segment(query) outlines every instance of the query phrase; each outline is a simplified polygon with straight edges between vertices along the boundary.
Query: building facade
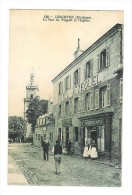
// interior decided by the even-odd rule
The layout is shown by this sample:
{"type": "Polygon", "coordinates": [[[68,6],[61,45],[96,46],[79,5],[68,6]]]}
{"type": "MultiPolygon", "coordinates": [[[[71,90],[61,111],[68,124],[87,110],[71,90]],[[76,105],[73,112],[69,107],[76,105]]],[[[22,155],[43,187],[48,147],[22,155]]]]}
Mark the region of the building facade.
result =
{"type": "Polygon", "coordinates": [[[122,102],[123,98],[122,94],[123,84],[123,27],[121,24],[117,24],[108,31],[87,49],[83,53],[80,49],[79,40],[77,50],[75,53],[75,60],[70,64],[52,80],[53,84],[53,112],[55,119],[55,138],[61,137],[64,145],[66,145],[69,138],[71,139],[74,147],[74,155],[82,155],[83,148],[86,143],[91,144],[92,139],[96,142],[99,154],[99,157],[104,157],[111,160],[117,164],[121,162],[121,147],[122,125],[122,102]]]}
{"type": "Polygon", "coordinates": [[[36,128],[35,126],[35,131],[33,135],[33,142],[34,146],[41,147],[42,145],[42,139],[43,141],[45,137],[46,138],[48,139],[50,144],[50,148],[52,148],[54,144],[54,139],[55,125],[55,121],[53,117],[53,112],[52,108],[53,104],[52,102],[48,101],[48,110],[47,114],[45,114],[39,117],[37,121],[36,128]]]}

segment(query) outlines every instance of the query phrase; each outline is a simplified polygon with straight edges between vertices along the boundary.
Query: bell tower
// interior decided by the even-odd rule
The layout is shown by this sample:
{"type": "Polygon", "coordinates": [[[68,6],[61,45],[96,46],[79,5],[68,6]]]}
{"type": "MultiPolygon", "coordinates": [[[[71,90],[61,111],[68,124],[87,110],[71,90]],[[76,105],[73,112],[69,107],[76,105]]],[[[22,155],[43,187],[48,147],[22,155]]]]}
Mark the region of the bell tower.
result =
{"type": "Polygon", "coordinates": [[[31,100],[37,96],[38,96],[38,92],[39,90],[37,86],[38,85],[35,85],[34,79],[34,75],[32,72],[30,75],[30,79],[29,83],[26,87],[26,98],[24,98],[24,119],[26,119],[26,111],[31,100]]]}

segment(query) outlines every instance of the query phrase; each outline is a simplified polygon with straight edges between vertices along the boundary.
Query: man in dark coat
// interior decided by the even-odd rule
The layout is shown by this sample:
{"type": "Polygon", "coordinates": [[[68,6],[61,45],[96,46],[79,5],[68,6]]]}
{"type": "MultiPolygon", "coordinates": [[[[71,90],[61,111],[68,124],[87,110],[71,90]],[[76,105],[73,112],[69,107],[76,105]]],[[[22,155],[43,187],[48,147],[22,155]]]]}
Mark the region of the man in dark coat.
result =
{"type": "Polygon", "coordinates": [[[54,154],[55,166],[56,172],[55,172],[58,176],[61,172],[60,171],[60,167],[62,155],[62,145],[60,145],[60,141],[58,140],[57,139],[56,144],[54,147],[54,154]]]}
{"type": "Polygon", "coordinates": [[[48,162],[49,156],[49,143],[47,139],[45,138],[43,142],[42,143],[43,150],[44,160],[47,160],[48,162]]]}

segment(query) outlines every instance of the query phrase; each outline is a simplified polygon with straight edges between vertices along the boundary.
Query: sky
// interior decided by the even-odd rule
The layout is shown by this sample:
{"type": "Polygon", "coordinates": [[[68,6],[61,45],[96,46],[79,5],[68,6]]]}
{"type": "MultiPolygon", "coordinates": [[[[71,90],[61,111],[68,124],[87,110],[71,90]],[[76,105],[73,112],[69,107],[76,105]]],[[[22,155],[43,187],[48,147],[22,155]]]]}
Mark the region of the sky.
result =
{"type": "Polygon", "coordinates": [[[8,112],[9,116],[23,116],[24,108],[24,104],[23,100],[26,96],[26,87],[29,83],[30,77],[31,72],[33,71],[35,78],[35,82],[39,88],[39,95],[41,99],[48,99],[53,100],[53,88],[52,79],[74,60],[74,53],[77,48],[77,42],[79,37],[80,41],[80,48],[84,51],[111,28],[116,24],[119,23],[123,24],[123,11],[84,11],[44,10],[10,10],[10,16],[9,20],[10,24],[9,29],[9,75],[8,102],[8,112]],[[67,22],[60,19],[65,16],[68,17],[70,16],[71,20],[67,22]],[[79,17],[85,17],[86,21],[79,20],[79,17]],[[48,16],[50,19],[45,20],[48,16]],[[57,18],[60,21],[56,21],[57,18]]]}

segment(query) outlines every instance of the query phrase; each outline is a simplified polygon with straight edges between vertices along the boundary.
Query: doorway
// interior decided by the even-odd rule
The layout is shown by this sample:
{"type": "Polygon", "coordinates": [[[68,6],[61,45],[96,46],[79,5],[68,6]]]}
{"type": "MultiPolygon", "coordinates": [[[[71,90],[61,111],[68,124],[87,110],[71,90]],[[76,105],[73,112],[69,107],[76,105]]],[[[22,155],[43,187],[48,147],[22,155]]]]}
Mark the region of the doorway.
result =
{"type": "Polygon", "coordinates": [[[69,127],[66,127],[66,145],[67,147],[69,136],[69,127]]]}
{"type": "Polygon", "coordinates": [[[96,145],[97,143],[97,130],[92,129],[91,132],[91,139],[94,140],[95,140],[96,145]]]}

